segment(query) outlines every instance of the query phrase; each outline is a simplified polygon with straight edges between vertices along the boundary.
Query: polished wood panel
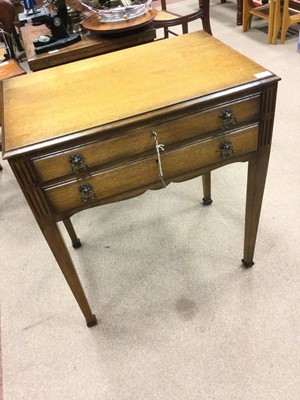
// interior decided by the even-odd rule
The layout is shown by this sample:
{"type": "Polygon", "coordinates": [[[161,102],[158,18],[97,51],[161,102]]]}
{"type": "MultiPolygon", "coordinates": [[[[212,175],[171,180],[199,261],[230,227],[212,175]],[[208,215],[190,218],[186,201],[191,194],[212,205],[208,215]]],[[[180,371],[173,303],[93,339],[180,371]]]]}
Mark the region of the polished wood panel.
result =
{"type": "Polygon", "coordinates": [[[138,55],[136,47],[88,59],[86,62],[78,62],[59,66],[54,69],[42,71],[37,74],[28,74],[25,79],[19,78],[9,82],[7,89],[18,93],[7,106],[6,125],[10,133],[6,140],[6,151],[22,152],[21,147],[41,148],[43,141],[57,140],[61,143],[79,136],[87,135],[97,129],[99,135],[111,123],[120,127],[128,125],[126,119],[146,113],[149,118],[150,112],[162,108],[160,116],[161,120],[167,108],[177,104],[176,109],[185,108],[181,98],[188,99],[191,103],[195,98],[200,103],[202,96],[215,93],[214,97],[222,96],[221,90],[229,90],[233,93],[238,85],[257,81],[255,74],[265,71],[265,68],[244,57],[239,53],[204,32],[197,32],[186,35],[187,39],[173,38],[168,41],[155,42],[142,47],[138,55]],[[25,117],[16,119],[10,110],[17,107],[19,114],[25,117]],[[169,50],[175,45],[176,51],[169,50]],[[199,40],[201,40],[201,47],[199,50],[199,40]]]}

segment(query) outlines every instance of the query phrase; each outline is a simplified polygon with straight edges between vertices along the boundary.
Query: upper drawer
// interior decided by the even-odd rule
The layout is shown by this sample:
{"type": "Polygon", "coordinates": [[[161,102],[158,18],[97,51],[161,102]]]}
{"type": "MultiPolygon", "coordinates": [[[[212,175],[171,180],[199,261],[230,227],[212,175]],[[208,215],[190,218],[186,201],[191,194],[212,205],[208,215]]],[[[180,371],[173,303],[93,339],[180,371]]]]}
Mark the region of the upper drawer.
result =
{"type": "Polygon", "coordinates": [[[159,137],[160,143],[167,145],[223,129],[225,131],[232,128],[235,124],[241,124],[258,119],[260,106],[260,95],[245,99],[223,106],[193,114],[186,117],[169,120],[163,123],[140,128],[127,132],[106,140],[104,139],[56,153],[50,154],[46,157],[36,158],[32,160],[42,182],[72,174],[77,174],[95,167],[127,157],[149,151],[155,152],[155,143],[152,133],[154,131],[159,131],[159,137]]]}

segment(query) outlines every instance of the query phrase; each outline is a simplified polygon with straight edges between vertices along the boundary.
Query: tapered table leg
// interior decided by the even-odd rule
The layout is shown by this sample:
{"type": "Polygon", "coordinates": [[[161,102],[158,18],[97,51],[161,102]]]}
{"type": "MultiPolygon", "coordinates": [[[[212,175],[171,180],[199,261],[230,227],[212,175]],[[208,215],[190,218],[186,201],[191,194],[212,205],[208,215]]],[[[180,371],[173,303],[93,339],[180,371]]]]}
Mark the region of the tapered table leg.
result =
{"type": "MultiPolygon", "coordinates": [[[[17,159],[13,159],[9,160],[12,169],[22,189],[27,201],[44,236],[63,274],[82,312],[86,320],[87,326],[90,327],[97,324],[97,319],[91,310],[67,247],[62,236],[57,223],[54,218],[47,202],[45,199],[43,190],[35,182],[36,177],[31,165],[26,157],[17,159]]],[[[68,230],[71,235],[72,240],[77,238],[70,220],[67,223],[68,230]]]]}
{"type": "Polygon", "coordinates": [[[68,219],[64,219],[63,222],[68,233],[71,239],[73,248],[76,248],[74,249],[81,247],[81,243],[79,238],[77,236],[71,221],[68,217],[68,219]]]}
{"type": "Polygon", "coordinates": [[[209,205],[212,203],[211,194],[211,172],[209,172],[202,175],[203,194],[203,198],[202,200],[204,205],[209,205]]]}
{"type": "Polygon", "coordinates": [[[259,149],[257,156],[249,161],[248,170],[247,192],[246,203],[245,229],[244,248],[244,258],[242,259],[243,265],[247,268],[253,266],[253,259],[255,246],[260,215],[267,172],[270,150],[270,146],[259,149]]]}
{"type": "Polygon", "coordinates": [[[91,327],[97,324],[97,320],[94,314],[92,313],[83,289],[67,247],[66,246],[56,222],[50,217],[45,217],[38,220],[40,226],[47,242],[63,274],[79,306],[86,320],[87,326],[91,327]]]}

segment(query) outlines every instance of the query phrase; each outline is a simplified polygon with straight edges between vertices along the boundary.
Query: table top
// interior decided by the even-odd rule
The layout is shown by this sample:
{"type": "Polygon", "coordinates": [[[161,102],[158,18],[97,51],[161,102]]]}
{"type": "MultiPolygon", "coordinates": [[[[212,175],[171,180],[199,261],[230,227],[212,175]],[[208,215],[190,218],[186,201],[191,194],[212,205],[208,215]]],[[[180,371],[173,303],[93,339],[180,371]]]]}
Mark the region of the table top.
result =
{"type": "Polygon", "coordinates": [[[199,31],[165,40],[159,41],[64,65],[4,81],[5,114],[4,119],[4,153],[7,157],[31,150],[40,149],[48,142],[59,143],[90,133],[93,128],[101,135],[101,130],[114,123],[122,121],[173,105],[194,101],[205,96],[218,93],[227,89],[234,92],[234,88],[244,84],[260,85],[263,80],[280,79],[272,73],[203,31],[199,31]]]}
{"type": "Polygon", "coordinates": [[[51,35],[50,31],[44,24],[37,26],[28,23],[19,29],[23,40],[24,49],[29,66],[32,71],[36,71],[78,60],[99,55],[129,47],[149,42],[154,40],[156,36],[155,30],[152,26],[148,26],[121,34],[107,35],[102,35],[98,32],[87,31],[83,32],[81,41],[55,51],[39,54],[35,53],[33,42],[36,38],[42,35],[51,35]]]}
{"type": "MultiPolygon", "coordinates": [[[[0,132],[1,134],[2,128],[1,129],[2,121],[2,115],[3,117],[2,110],[3,105],[2,86],[2,81],[6,79],[21,75],[26,74],[26,72],[15,60],[11,59],[8,60],[1,63],[0,64],[0,127],[1,131],[0,132]]],[[[1,137],[0,140],[0,147],[2,147],[1,144],[1,137]]]]}

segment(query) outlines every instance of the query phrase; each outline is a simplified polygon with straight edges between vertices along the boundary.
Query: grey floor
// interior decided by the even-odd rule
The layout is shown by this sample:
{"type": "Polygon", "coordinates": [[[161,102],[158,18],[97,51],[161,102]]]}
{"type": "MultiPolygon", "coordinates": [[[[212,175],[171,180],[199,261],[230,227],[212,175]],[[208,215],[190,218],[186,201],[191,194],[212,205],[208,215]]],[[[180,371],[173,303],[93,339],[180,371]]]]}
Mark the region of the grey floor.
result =
{"type": "MultiPolygon", "coordinates": [[[[252,30],[244,34],[235,24],[236,2],[211,2],[211,24],[215,36],[280,76],[273,145],[256,249],[254,268],[245,271],[241,266],[247,164],[234,164],[213,173],[213,205],[207,208],[201,205],[201,185],[199,179],[179,184],[171,184],[167,189],[148,193],[132,200],[90,210],[75,215],[73,221],[84,246],[78,250],[70,249],[91,305],[100,323],[90,330],[86,327],[82,316],[33,218],[6,161],[2,162],[4,169],[0,175],[1,197],[0,243],[1,283],[1,310],[3,389],[5,400],[172,400],[300,400],[300,177],[300,119],[299,115],[300,55],[297,51],[297,32],[289,32],[284,45],[267,45],[267,30],[265,21],[254,20],[252,30]]],[[[189,0],[174,7],[194,9],[189,0]]]]}

